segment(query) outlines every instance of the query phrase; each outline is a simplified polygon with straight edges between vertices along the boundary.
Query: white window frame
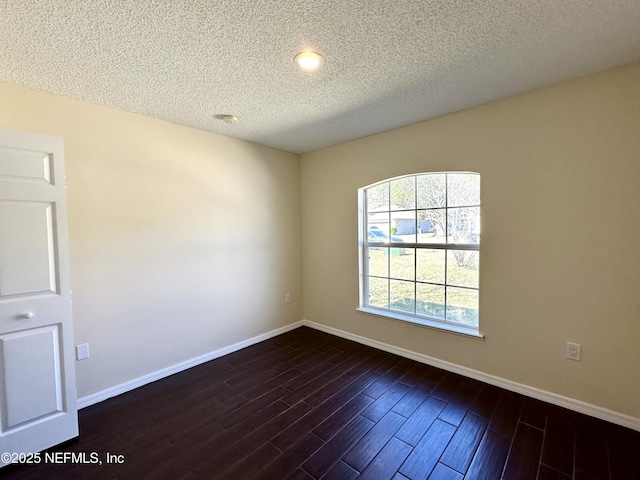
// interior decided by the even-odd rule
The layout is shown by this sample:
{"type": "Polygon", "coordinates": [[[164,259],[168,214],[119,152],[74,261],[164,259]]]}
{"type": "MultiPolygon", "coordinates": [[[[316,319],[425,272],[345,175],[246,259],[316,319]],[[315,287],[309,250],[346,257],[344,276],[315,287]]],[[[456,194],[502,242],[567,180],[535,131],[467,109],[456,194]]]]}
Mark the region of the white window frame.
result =
{"type": "MultiPolygon", "coordinates": [[[[359,189],[358,194],[358,237],[359,259],[359,306],[356,310],[363,313],[406,322],[426,327],[480,339],[484,338],[479,329],[479,318],[477,328],[459,323],[413,313],[407,313],[382,307],[368,305],[369,296],[367,279],[369,275],[368,268],[368,247],[380,247],[380,243],[368,242],[367,207],[367,190],[400,179],[435,174],[472,174],[480,176],[478,172],[454,171],[446,171],[444,172],[427,172],[400,176],[383,180],[359,189]]],[[[406,248],[415,249],[416,255],[418,249],[440,249],[446,252],[450,250],[468,250],[480,252],[480,240],[475,244],[468,243],[462,244],[448,243],[448,235],[445,231],[445,243],[396,243],[391,238],[391,232],[389,232],[389,238],[383,247],[396,248],[406,248]]],[[[416,233],[418,218],[417,211],[423,210],[416,205],[414,209],[416,221],[416,233]]],[[[450,207],[446,201],[445,206],[447,216],[449,208],[460,208],[460,206],[450,207]]],[[[391,272],[387,272],[387,279],[392,280],[391,272]]],[[[445,191],[448,197],[448,175],[445,191]]],[[[481,208],[481,204],[472,206],[481,208]]],[[[480,291],[479,286],[473,290],[480,291]]],[[[419,283],[414,279],[414,284],[419,283]]]]}

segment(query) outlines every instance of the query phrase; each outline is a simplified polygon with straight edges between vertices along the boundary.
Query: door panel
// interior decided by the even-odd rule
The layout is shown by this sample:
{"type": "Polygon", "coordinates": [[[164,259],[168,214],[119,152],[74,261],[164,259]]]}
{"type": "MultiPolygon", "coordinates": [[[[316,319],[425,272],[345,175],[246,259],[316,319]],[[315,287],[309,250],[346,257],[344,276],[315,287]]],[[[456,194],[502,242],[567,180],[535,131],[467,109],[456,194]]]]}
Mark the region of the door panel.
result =
{"type": "Polygon", "coordinates": [[[0,173],[0,179],[4,180],[23,181],[29,181],[43,183],[53,183],[51,163],[53,158],[46,152],[21,149],[16,149],[0,146],[0,158],[2,158],[2,170],[0,173]]]}
{"type": "Polygon", "coordinates": [[[35,329],[21,331],[0,336],[0,361],[6,366],[0,374],[0,378],[4,386],[0,403],[3,407],[1,427],[1,433],[6,432],[34,419],[40,419],[48,415],[56,414],[62,411],[62,391],[60,365],[60,341],[58,327],[54,325],[35,329]],[[31,374],[25,375],[25,370],[31,374]]]}
{"type": "Polygon", "coordinates": [[[53,220],[53,204],[41,202],[22,202],[0,201],[0,232],[6,232],[11,234],[0,234],[0,297],[41,292],[57,292],[57,277],[55,265],[55,242],[53,220]]]}
{"type": "Polygon", "coordinates": [[[78,435],[71,299],[70,289],[63,144],[60,138],[0,128],[0,452],[19,453],[34,453],[66,441],[78,435]]]}

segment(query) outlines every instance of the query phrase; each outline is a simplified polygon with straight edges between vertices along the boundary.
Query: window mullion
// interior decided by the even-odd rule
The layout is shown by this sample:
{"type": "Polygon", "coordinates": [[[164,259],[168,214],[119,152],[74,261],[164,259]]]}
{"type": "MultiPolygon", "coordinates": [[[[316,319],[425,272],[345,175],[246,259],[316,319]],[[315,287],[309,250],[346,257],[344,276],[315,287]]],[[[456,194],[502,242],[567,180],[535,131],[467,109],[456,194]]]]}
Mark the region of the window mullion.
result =
{"type": "MultiPolygon", "coordinates": [[[[449,192],[449,175],[445,173],[445,243],[448,247],[449,237],[448,233],[449,227],[449,204],[448,200],[449,192]]],[[[445,270],[444,305],[444,313],[443,317],[445,322],[447,321],[448,305],[448,253],[449,249],[447,248],[445,251],[445,270]]]]}
{"type": "MultiPolygon", "coordinates": [[[[390,284],[391,276],[391,247],[387,245],[387,308],[391,310],[391,282],[390,284]]],[[[391,222],[391,212],[392,208],[391,201],[391,184],[389,181],[387,191],[388,198],[387,200],[388,210],[387,215],[388,235],[389,243],[391,244],[392,229],[391,222]]]]}
{"type": "Polygon", "coordinates": [[[447,321],[447,309],[448,301],[447,303],[448,285],[448,249],[446,249],[445,252],[445,269],[444,276],[445,274],[444,283],[445,283],[444,288],[444,321],[447,321]]]}
{"type": "MultiPolygon", "coordinates": [[[[386,261],[387,265],[386,272],[386,277],[385,279],[387,283],[387,308],[390,308],[390,282],[391,274],[390,267],[391,269],[390,260],[390,249],[387,248],[386,253],[386,261]]],[[[383,247],[383,249],[385,248],[387,247],[383,247]]]]}
{"type": "Polygon", "coordinates": [[[445,243],[449,243],[448,242],[449,237],[448,232],[449,227],[448,222],[448,189],[448,174],[445,174],[445,243]]]}
{"type": "MultiPolygon", "coordinates": [[[[418,193],[417,176],[414,176],[414,231],[416,242],[417,244],[418,238],[418,197],[418,193]]],[[[414,272],[413,291],[414,295],[413,302],[413,311],[414,315],[417,315],[417,249],[413,247],[414,257],[414,272]]]]}
{"type": "MultiPolygon", "coordinates": [[[[415,315],[417,315],[417,283],[418,285],[417,278],[417,249],[414,248],[414,286],[414,308],[413,310],[415,315]]],[[[416,237],[417,235],[417,229],[416,231],[416,237]]]]}
{"type": "MultiPolygon", "coordinates": [[[[384,246],[391,246],[399,248],[416,248],[429,249],[452,250],[459,250],[480,251],[479,244],[453,244],[431,243],[409,243],[411,242],[404,243],[393,242],[389,243],[385,243],[384,246]]],[[[380,246],[380,243],[372,243],[368,246],[380,246]]]]}
{"type": "Polygon", "coordinates": [[[362,221],[362,226],[363,230],[361,233],[363,236],[363,243],[361,255],[362,255],[363,275],[362,280],[364,283],[362,290],[362,296],[363,294],[362,302],[370,306],[370,278],[369,274],[370,270],[370,257],[367,234],[368,232],[368,191],[364,189],[363,196],[363,207],[364,217],[362,221]]]}

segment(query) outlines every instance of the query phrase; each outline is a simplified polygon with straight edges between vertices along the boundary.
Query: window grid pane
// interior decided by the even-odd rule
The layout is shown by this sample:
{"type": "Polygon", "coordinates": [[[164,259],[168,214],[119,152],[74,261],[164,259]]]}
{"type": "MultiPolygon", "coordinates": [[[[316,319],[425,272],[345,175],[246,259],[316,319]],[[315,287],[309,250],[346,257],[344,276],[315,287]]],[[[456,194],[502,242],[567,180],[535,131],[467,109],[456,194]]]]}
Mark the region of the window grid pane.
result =
{"type": "Polygon", "coordinates": [[[368,277],[368,305],[375,307],[388,308],[389,302],[389,296],[388,279],[377,278],[373,277],[368,277]]]}
{"type": "Polygon", "coordinates": [[[372,212],[389,210],[389,182],[384,183],[379,185],[368,189],[367,192],[367,211],[372,212]]]}
{"type": "Polygon", "coordinates": [[[415,312],[415,283],[406,281],[394,280],[390,280],[390,288],[389,292],[390,296],[389,301],[389,309],[414,314],[415,312]]]}
{"type": "Polygon", "coordinates": [[[416,298],[416,309],[418,314],[443,320],[445,319],[445,287],[437,285],[417,283],[416,298]]]}
{"type": "Polygon", "coordinates": [[[371,276],[382,277],[389,277],[389,256],[388,252],[389,248],[383,247],[368,247],[368,260],[367,265],[368,267],[367,274],[371,276]]]}
{"type": "Polygon", "coordinates": [[[447,285],[466,287],[478,288],[479,282],[479,270],[478,259],[479,255],[477,250],[447,250],[447,285]]]}
{"type": "Polygon", "coordinates": [[[393,279],[403,280],[407,280],[411,281],[415,280],[415,249],[408,249],[390,248],[389,267],[389,277],[393,279]]]}

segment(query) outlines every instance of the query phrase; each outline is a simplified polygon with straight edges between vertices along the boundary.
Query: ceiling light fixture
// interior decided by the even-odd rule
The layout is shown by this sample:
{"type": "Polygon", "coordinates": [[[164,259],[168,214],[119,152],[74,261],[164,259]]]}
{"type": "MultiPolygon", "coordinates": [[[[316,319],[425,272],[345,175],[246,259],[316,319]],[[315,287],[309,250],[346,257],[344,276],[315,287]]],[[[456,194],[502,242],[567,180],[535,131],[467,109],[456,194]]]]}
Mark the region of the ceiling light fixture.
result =
{"type": "Polygon", "coordinates": [[[313,72],[317,70],[322,66],[324,62],[324,58],[316,52],[306,51],[297,54],[293,59],[295,64],[302,70],[308,72],[313,72]]]}

